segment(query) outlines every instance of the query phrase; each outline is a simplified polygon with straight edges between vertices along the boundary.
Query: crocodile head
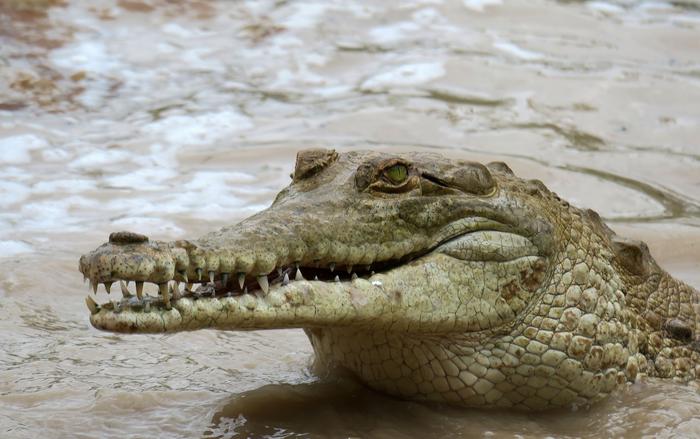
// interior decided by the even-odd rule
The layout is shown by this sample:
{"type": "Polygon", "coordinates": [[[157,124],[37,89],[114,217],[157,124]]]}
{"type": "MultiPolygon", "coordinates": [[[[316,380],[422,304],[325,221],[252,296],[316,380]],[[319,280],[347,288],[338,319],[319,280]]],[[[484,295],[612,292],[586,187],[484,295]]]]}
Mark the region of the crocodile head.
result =
{"type": "MultiPolygon", "coordinates": [[[[476,406],[511,406],[541,408],[588,402],[601,398],[646,368],[647,360],[640,352],[646,340],[644,316],[625,307],[625,279],[643,282],[616,260],[620,254],[630,259],[632,245],[616,244],[615,236],[594,213],[579,211],[554,195],[540,181],[519,179],[501,162],[486,164],[447,159],[435,154],[386,154],[368,151],[344,153],[318,149],[299,152],[291,184],[280,192],[269,208],[247,219],[196,240],[161,242],[130,232],[113,233],[108,242],[80,259],[80,270],[94,286],[121,281],[122,300],[98,304],[88,296],[91,323],[98,329],[120,332],[168,332],[208,328],[228,330],[304,327],[312,342],[318,366],[347,368],[372,387],[400,396],[476,406]],[[144,282],[158,285],[158,294],[151,296],[143,293],[144,282]],[[136,295],[128,290],[128,281],[135,281],[136,295]]],[[[675,320],[691,322],[695,332],[692,309],[675,320]]]]}

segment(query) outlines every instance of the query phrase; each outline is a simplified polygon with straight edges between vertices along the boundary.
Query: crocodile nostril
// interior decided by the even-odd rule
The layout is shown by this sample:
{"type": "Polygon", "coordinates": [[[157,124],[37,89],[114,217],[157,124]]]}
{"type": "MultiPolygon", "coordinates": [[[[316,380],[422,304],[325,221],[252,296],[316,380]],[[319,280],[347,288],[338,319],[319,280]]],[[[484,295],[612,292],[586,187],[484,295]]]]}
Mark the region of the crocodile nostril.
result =
{"type": "Polygon", "coordinates": [[[136,244],[141,243],[148,242],[149,238],[144,235],[132,232],[126,231],[122,231],[118,232],[114,232],[109,235],[109,242],[113,244],[136,244]]]}

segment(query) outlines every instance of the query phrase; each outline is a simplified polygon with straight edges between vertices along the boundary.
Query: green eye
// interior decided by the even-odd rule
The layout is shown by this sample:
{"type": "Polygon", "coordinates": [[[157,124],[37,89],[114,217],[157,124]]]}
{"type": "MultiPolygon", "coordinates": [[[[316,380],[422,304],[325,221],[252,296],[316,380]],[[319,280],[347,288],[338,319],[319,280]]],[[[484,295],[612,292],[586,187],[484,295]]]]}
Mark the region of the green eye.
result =
{"type": "Polygon", "coordinates": [[[396,164],[385,170],[385,175],[392,183],[397,184],[403,183],[407,179],[408,175],[408,170],[406,166],[401,164],[396,164]]]}

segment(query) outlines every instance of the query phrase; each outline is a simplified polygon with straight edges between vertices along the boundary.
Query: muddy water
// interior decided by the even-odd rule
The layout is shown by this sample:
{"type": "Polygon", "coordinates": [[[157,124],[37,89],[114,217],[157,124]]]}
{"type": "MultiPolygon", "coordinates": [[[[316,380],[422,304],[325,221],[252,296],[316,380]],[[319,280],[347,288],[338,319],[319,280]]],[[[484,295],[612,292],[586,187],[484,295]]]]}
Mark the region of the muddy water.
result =
{"type": "Polygon", "coordinates": [[[672,273],[700,289],[700,5],[695,2],[576,2],[483,0],[380,2],[85,1],[9,0],[0,2],[0,266],[0,437],[382,437],[691,437],[700,435],[700,394],[697,386],[646,380],[590,409],[543,414],[467,411],[397,401],[369,392],[348,381],[324,383],[308,371],[311,348],[300,330],[235,333],[203,331],[162,336],[119,336],[91,329],[83,300],[88,291],[76,269],[79,255],[105,241],[109,232],[128,228],[162,240],[194,236],[243,218],[265,207],[287,180],[297,148],[330,145],[338,149],[429,150],[472,160],[506,160],[520,176],[539,179],[573,203],[598,210],[618,232],[648,241],[655,256],[672,273]]]}

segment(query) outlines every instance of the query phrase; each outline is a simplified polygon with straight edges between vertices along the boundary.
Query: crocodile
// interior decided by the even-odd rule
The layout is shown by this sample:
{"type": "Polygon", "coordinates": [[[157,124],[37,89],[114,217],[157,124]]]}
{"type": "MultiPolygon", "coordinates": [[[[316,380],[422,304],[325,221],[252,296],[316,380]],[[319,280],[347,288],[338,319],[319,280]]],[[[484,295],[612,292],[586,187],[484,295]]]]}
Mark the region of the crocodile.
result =
{"type": "Polygon", "coordinates": [[[202,329],[233,330],[303,328],[314,348],[314,367],[318,373],[349,372],[370,388],[405,399],[437,402],[467,407],[509,407],[526,410],[589,406],[645,375],[690,382],[700,376],[700,295],[693,288],[667,274],[653,259],[645,243],[617,236],[594,211],[574,207],[537,180],[520,179],[504,162],[481,163],[447,158],[433,153],[388,154],[375,151],[338,152],[327,149],[309,149],[298,152],[291,184],[277,195],[270,207],[232,226],[223,227],[196,240],[154,241],[143,235],[127,231],[111,233],[108,242],[80,258],[79,268],[96,293],[99,283],[108,291],[118,280],[123,297],[99,304],[89,295],[86,301],[94,328],[121,333],[162,333],[202,329]],[[144,283],[151,285],[152,295],[144,294],[144,283]]]}

